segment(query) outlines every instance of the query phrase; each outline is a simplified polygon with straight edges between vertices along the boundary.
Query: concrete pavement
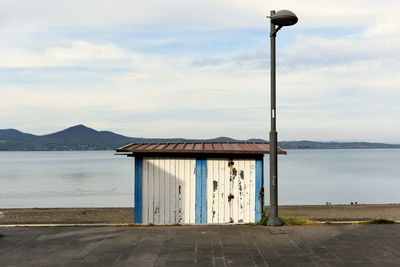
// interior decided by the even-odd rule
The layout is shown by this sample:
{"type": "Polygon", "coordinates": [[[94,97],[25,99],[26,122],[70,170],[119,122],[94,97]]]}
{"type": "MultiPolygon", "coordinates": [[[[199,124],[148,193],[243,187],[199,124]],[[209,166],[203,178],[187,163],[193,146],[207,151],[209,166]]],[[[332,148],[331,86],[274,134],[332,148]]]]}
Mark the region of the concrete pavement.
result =
{"type": "Polygon", "coordinates": [[[392,225],[348,225],[300,226],[272,228],[260,226],[232,225],[166,226],[131,227],[42,227],[0,228],[0,266],[168,266],[361,266],[400,266],[400,224],[392,225]]]}

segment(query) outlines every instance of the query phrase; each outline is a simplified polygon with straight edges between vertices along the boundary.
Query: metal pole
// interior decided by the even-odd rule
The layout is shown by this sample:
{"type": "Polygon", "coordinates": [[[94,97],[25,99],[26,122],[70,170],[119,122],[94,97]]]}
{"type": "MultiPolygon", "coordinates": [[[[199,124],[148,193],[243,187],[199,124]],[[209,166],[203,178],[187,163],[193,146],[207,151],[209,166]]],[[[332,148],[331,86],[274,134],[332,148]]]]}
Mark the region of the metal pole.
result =
{"type": "MultiPolygon", "coordinates": [[[[283,224],[282,220],[278,216],[278,169],[277,162],[278,164],[277,151],[277,142],[276,119],[276,31],[276,25],[271,22],[270,25],[270,41],[271,53],[270,57],[271,79],[271,128],[269,137],[270,141],[270,208],[268,224],[270,226],[279,226],[283,224]]],[[[276,11],[271,11],[270,15],[272,16],[276,11]]]]}

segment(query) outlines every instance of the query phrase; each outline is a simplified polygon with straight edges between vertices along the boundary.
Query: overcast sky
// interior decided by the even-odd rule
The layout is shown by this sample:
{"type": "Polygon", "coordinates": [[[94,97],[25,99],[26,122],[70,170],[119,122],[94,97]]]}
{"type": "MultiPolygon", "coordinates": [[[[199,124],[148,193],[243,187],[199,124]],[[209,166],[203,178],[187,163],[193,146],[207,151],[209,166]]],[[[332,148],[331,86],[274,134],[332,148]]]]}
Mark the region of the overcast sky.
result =
{"type": "Polygon", "coordinates": [[[269,22],[266,17],[271,9],[292,9],[300,19],[297,25],[283,29],[278,33],[277,48],[277,107],[279,140],[336,140],[343,141],[362,140],[400,143],[400,16],[400,2],[396,0],[330,0],[282,0],[278,1],[258,0],[171,0],[167,1],[155,0],[0,0],[0,128],[14,128],[36,134],[46,134],[80,123],[99,130],[109,130],[130,136],[205,138],[223,136],[238,138],[267,138],[269,129],[269,22]]]}

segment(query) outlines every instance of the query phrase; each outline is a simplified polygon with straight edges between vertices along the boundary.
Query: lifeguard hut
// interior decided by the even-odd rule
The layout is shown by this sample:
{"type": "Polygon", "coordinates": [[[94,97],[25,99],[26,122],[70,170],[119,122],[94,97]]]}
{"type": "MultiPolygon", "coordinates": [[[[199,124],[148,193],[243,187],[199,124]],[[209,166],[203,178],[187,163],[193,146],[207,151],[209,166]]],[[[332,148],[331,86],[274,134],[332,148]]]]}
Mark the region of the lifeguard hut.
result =
{"type": "MultiPolygon", "coordinates": [[[[264,188],[263,166],[264,154],[269,154],[269,143],[250,143],[246,142],[222,143],[198,142],[200,143],[140,143],[130,144],[116,150],[117,152],[135,158],[134,193],[135,203],[134,222],[144,224],[171,224],[178,223],[189,224],[244,223],[255,222],[261,219],[263,207],[263,194],[264,188]]],[[[284,150],[278,149],[278,153],[287,154],[284,150]]]]}

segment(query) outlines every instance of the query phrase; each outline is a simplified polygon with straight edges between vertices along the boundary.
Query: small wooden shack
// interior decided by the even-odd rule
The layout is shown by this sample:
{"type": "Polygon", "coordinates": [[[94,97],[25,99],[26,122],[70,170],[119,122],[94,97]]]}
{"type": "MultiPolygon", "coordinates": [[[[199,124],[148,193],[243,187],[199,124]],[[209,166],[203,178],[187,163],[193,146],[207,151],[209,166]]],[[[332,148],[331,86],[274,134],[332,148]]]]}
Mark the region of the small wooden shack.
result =
{"type": "MultiPolygon", "coordinates": [[[[135,157],[135,186],[134,191],[135,203],[134,222],[144,224],[166,224],[183,223],[187,224],[224,223],[242,223],[255,222],[261,219],[263,206],[264,179],[263,174],[263,165],[264,154],[269,154],[269,145],[265,143],[247,143],[154,143],[130,144],[116,150],[118,152],[131,157],[135,157]]],[[[279,149],[278,153],[284,154],[286,152],[279,149]]]]}

